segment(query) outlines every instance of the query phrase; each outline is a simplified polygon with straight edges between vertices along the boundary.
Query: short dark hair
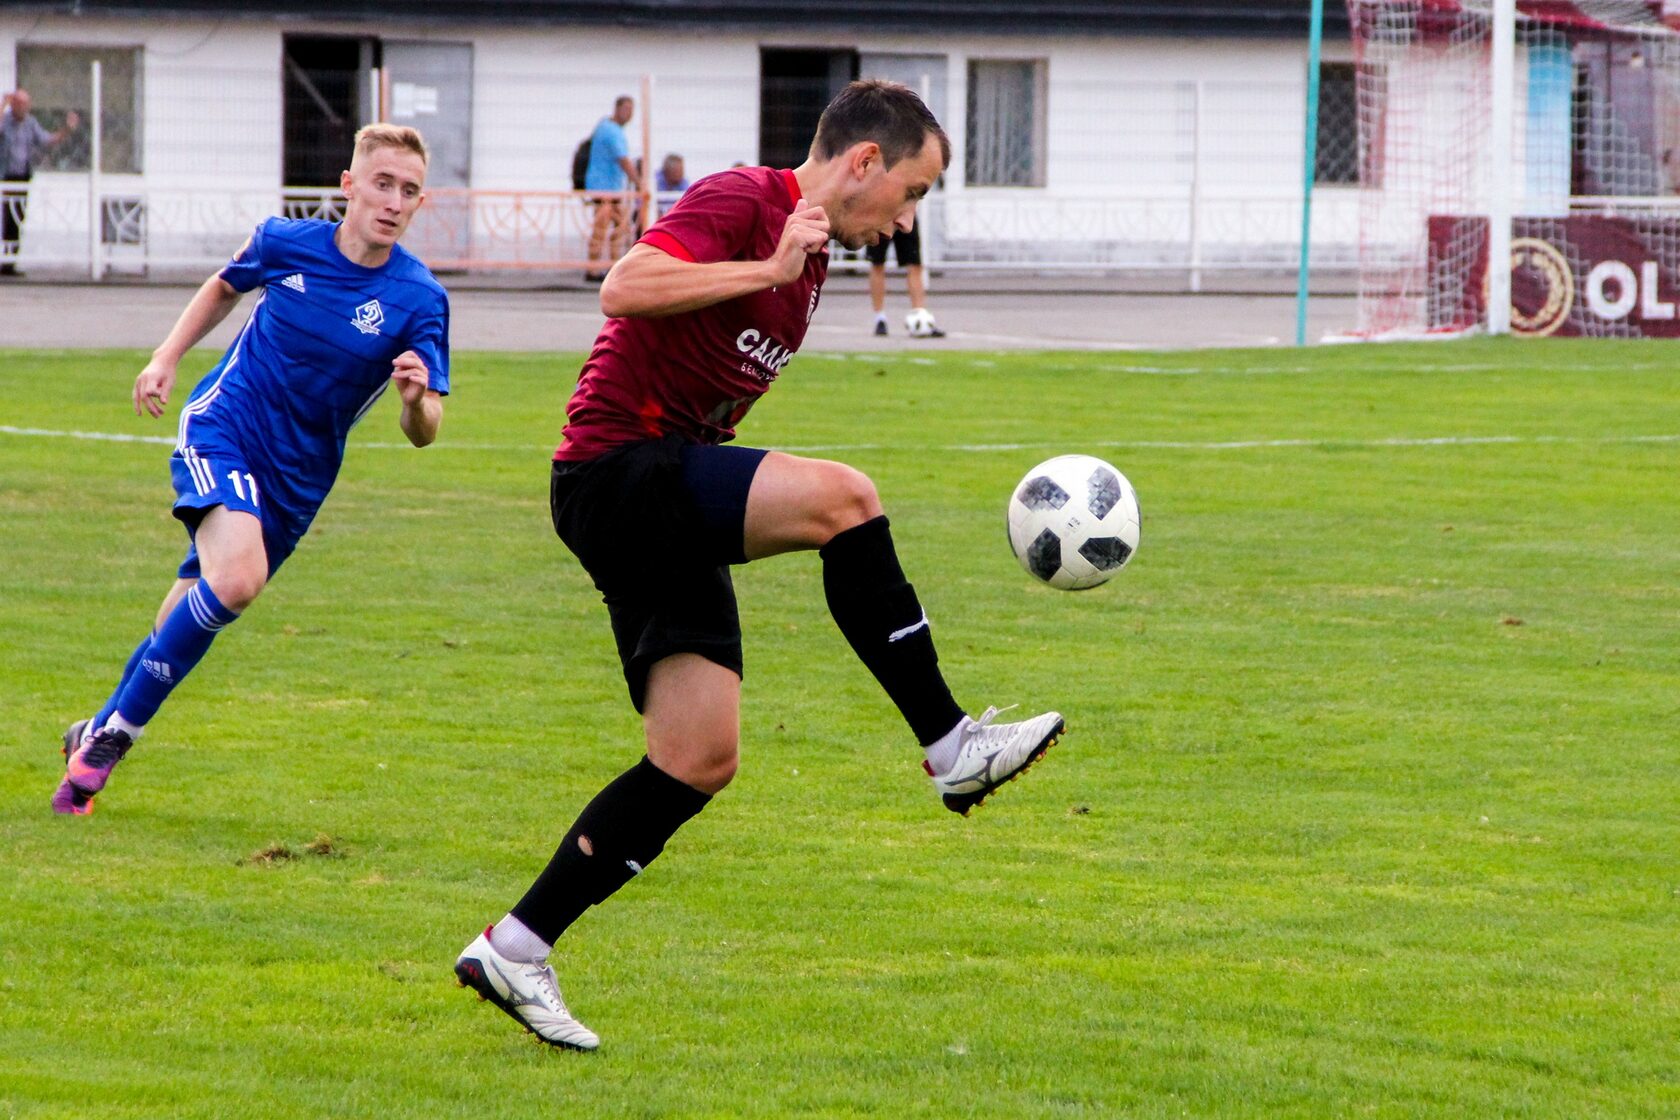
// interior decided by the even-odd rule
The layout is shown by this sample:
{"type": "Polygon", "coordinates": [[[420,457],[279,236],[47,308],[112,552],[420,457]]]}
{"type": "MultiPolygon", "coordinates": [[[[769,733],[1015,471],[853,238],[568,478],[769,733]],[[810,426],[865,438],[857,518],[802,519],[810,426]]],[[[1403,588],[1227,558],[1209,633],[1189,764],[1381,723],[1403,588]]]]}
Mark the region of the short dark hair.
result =
{"type": "Polygon", "coordinates": [[[890,167],[905,158],[920,153],[929,134],[938,137],[942,158],[942,168],[950,165],[950,142],[942,127],[919,96],[906,85],[879,79],[851,81],[829,104],[821,115],[812,146],[813,153],[824,159],[834,158],[859,142],[872,141],[880,146],[884,166],[890,167]]]}

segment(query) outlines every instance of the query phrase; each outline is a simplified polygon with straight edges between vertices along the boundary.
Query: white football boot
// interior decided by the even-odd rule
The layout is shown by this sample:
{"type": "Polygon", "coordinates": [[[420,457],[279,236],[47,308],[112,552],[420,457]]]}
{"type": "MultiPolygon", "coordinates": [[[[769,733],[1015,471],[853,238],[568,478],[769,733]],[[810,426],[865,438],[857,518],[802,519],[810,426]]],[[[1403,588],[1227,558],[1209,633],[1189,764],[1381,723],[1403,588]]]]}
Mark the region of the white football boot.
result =
{"type": "Polygon", "coordinates": [[[989,708],[978,720],[967,720],[960,733],[961,741],[955,763],[944,775],[935,774],[924,764],[948,809],[965,816],[1001,786],[1027,770],[1054,744],[1066,728],[1060,713],[1050,712],[1017,723],[997,724],[992,722],[999,713],[997,708],[989,708]]]}
{"type": "Polygon", "coordinates": [[[572,1016],[563,1000],[552,968],[544,962],[518,962],[499,954],[490,943],[488,926],[458,957],[454,969],[459,985],[474,989],[482,1000],[489,1000],[543,1041],[557,1047],[582,1051],[593,1051],[600,1045],[598,1036],[572,1016]]]}

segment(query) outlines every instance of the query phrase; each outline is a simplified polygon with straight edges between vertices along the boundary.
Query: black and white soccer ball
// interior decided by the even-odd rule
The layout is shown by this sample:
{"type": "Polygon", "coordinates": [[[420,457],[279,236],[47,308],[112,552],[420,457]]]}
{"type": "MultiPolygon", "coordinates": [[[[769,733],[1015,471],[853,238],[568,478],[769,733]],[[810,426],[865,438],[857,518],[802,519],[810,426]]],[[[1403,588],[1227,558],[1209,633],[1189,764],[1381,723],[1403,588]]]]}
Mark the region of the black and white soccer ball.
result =
{"type": "Polygon", "coordinates": [[[1062,590],[1083,590],[1107,581],[1129,562],[1139,545],[1141,516],[1135,491],[1123,474],[1105,461],[1086,455],[1062,455],[1042,463],[1027,472],[1010,499],[1006,522],[1011,546],[1023,569],[1051,586],[1062,590]]]}

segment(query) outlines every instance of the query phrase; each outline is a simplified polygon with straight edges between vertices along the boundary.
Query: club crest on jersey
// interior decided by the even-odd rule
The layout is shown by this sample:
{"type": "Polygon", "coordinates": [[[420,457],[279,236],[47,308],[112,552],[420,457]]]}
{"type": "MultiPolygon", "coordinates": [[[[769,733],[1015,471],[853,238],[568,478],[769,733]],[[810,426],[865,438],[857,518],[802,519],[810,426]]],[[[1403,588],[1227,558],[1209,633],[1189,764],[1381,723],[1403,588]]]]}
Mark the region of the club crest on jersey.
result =
{"type": "Polygon", "coordinates": [[[744,362],[742,369],[767,382],[775,380],[781,370],[793,356],[793,352],[769,336],[749,327],[740,333],[736,340],[737,349],[748,356],[750,363],[756,363],[763,372],[754,371],[744,362]]]}
{"type": "Polygon", "coordinates": [[[384,319],[384,312],[376,298],[356,308],[352,323],[358,330],[365,334],[378,335],[384,319]]]}

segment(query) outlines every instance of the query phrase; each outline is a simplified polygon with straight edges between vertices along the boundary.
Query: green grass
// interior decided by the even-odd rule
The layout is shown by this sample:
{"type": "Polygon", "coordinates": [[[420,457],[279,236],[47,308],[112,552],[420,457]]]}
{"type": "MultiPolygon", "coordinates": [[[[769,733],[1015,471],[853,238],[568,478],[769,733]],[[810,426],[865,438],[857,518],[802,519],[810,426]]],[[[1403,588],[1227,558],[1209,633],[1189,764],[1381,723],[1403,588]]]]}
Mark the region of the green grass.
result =
{"type": "MultiPolygon", "coordinates": [[[[907,733],[827,619],[815,556],[781,557],[737,572],[748,659],[741,775],[645,875],[568,934],[555,958],[569,1001],[606,1041],[595,1056],[549,1053],[452,985],[453,954],[519,896],[587,797],[641,753],[599,599],[547,525],[546,472],[577,358],[460,355],[439,446],[405,451],[387,400],[359,431],[338,487],[290,565],[169,703],[88,819],[50,816],[62,727],[99,703],[168,584],[185,538],[168,514],[166,446],[0,434],[0,744],[0,1117],[1113,1117],[1672,1117],[1680,1111],[1680,382],[1668,344],[1554,342],[1175,354],[802,356],[745,424],[745,439],[851,461],[877,480],[960,701],[1063,710],[1071,732],[1045,763],[965,822],[938,807],[907,733]],[[1003,547],[1003,501],[1037,460],[1080,449],[1125,469],[1145,504],[1144,545],[1131,567],[1104,589],[1072,596],[1034,585],[1003,547]],[[251,862],[273,843],[299,858],[251,862]]],[[[139,354],[0,352],[1,423],[20,428],[173,435],[124,404],[139,354]]]]}

